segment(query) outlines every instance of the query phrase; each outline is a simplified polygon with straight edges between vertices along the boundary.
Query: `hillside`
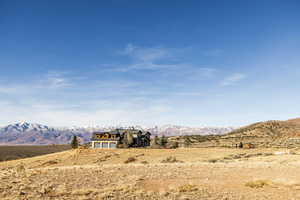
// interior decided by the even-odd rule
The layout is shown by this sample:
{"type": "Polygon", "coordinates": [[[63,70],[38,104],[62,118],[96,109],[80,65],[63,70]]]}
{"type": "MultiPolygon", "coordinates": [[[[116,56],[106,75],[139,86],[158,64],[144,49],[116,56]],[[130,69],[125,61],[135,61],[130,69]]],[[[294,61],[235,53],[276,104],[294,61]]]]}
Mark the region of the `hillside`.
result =
{"type": "Polygon", "coordinates": [[[245,143],[249,142],[254,144],[258,146],[287,147],[300,146],[300,124],[294,122],[296,121],[292,121],[286,120],[288,121],[269,121],[256,123],[254,124],[237,129],[222,137],[223,140],[238,142],[240,141],[245,143]]]}
{"type": "Polygon", "coordinates": [[[227,134],[227,136],[240,137],[248,137],[265,138],[269,138],[276,139],[286,137],[295,137],[300,130],[300,124],[295,123],[291,121],[268,121],[264,122],[261,122],[249,125],[249,126],[242,127],[227,134]]]}
{"type": "Polygon", "coordinates": [[[241,142],[244,143],[249,143],[253,144],[257,147],[286,147],[290,148],[295,147],[300,147],[300,119],[291,119],[293,120],[282,121],[278,121],[274,120],[270,121],[256,123],[236,129],[226,134],[220,135],[196,135],[179,137],[177,136],[173,137],[169,137],[169,141],[179,142],[180,146],[201,147],[234,147],[241,142]]]}
{"type": "Polygon", "coordinates": [[[296,124],[300,124],[300,118],[296,118],[287,120],[289,122],[296,124]]]}

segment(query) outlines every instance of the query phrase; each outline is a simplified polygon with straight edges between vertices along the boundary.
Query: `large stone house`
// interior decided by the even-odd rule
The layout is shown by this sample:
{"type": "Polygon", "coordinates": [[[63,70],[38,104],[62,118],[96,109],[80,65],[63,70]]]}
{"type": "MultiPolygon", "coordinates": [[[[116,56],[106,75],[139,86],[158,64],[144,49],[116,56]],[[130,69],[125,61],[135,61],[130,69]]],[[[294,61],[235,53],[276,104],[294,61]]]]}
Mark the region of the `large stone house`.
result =
{"type": "Polygon", "coordinates": [[[150,145],[151,138],[150,140],[151,133],[149,132],[139,130],[135,129],[115,129],[115,130],[103,132],[93,132],[91,140],[92,148],[111,148],[126,147],[124,148],[131,147],[145,147],[150,145]]]}

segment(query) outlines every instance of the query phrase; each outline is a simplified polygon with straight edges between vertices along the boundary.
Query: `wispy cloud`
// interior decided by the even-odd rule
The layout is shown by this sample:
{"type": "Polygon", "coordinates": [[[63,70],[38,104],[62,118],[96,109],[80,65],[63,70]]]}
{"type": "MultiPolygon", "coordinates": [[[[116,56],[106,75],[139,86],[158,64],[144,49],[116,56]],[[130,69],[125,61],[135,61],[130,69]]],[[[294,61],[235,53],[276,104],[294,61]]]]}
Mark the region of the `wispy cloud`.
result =
{"type": "Polygon", "coordinates": [[[131,44],[129,44],[123,49],[118,51],[119,55],[121,55],[126,56],[131,59],[130,63],[119,65],[108,65],[111,71],[122,72],[126,72],[136,70],[156,70],[175,69],[180,65],[170,62],[170,61],[174,55],[174,49],[165,48],[161,47],[142,47],[131,44]]]}
{"type": "Polygon", "coordinates": [[[202,55],[212,57],[216,57],[222,55],[223,51],[224,50],[218,49],[213,49],[209,50],[206,50],[202,52],[202,55]]]}
{"type": "Polygon", "coordinates": [[[45,76],[44,84],[41,85],[49,88],[50,89],[60,89],[68,87],[72,85],[71,82],[71,80],[65,76],[65,73],[56,71],[50,71],[52,72],[48,72],[45,76]]]}
{"type": "Polygon", "coordinates": [[[173,93],[173,95],[184,96],[204,96],[204,94],[200,92],[175,92],[177,93],[173,93]]]}
{"type": "Polygon", "coordinates": [[[132,44],[128,44],[125,48],[126,49],[120,50],[121,54],[130,56],[132,58],[136,61],[139,61],[147,63],[151,63],[155,61],[166,57],[170,55],[170,50],[166,48],[158,47],[142,47],[136,46],[132,44]]]}
{"type": "Polygon", "coordinates": [[[149,62],[146,63],[142,62],[144,63],[137,63],[125,65],[119,65],[114,67],[110,69],[110,71],[119,72],[126,72],[136,70],[172,70],[178,69],[181,65],[179,64],[157,64],[149,62]]]}
{"type": "Polygon", "coordinates": [[[155,120],[161,117],[165,113],[171,112],[172,108],[166,104],[158,103],[153,103],[149,106],[144,106],[143,102],[135,101],[120,103],[116,103],[116,100],[106,101],[97,101],[89,102],[87,101],[82,104],[76,104],[64,102],[65,103],[55,103],[34,101],[26,99],[26,101],[18,103],[8,102],[0,102],[0,107],[2,114],[0,117],[0,121],[1,125],[22,121],[36,122],[39,123],[57,126],[85,126],[108,125],[130,125],[155,123],[155,120]]]}
{"type": "Polygon", "coordinates": [[[234,85],[238,82],[246,78],[246,75],[242,73],[233,73],[235,74],[231,74],[230,76],[224,78],[224,79],[221,83],[222,86],[227,86],[234,85]]]}
{"type": "MultiPolygon", "coordinates": [[[[28,82],[16,80],[0,84],[0,93],[3,97],[0,108],[4,117],[0,119],[0,123],[9,120],[27,120],[42,123],[57,125],[94,125],[123,123],[124,124],[143,124],[168,121],[174,113],[182,101],[196,100],[201,99],[207,94],[205,91],[209,84],[215,81],[219,82],[220,79],[216,80],[220,72],[216,67],[202,66],[195,63],[190,63],[183,58],[186,52],[182,50],[160,47],[141,47],[133,44],[129,44],[123,49],[118,51],[119,63],[114,66],[114,63],[103,66],[104,70],[86,70],[82,76],[78,72],[62,71],[49,71],[42,74],[34,74],[28,82]]],[[[235,75],[224,80],[224,85],[232,84],[240,79],[240,76],[235,75]]]]}
{"type": "Polygon", "coordinates": [[[52,72],[47,72],[47,73],[31,79],[30,81],[24,82],[12,83],[14,82],[7,83],[3,83],[3,81],[0,85],[0,93],[14,95],[20,95],[44,92],[48,90],[58,90],[67,88],[73,85],[72,84],[71,78],[66,76],[65,72],[51,71],[52,72]]]}
{"type": "MultiPolygon", "coordinates": [[[[109,71],[118,72],[125,72],[143,70],[160,71],[161,75],[172,76],[182,75],[186,78],[194,79],[213,78],[217,70],[212,67],[203,67],[180,60],[179,57],[183,56],[186,50],[190,51],[190,48],[174,49],[175,48],[153,47],[141,47],[133,44],[129,44],[123,49],[118,51],[119,55],[126,56],[132,60],[128,63],[118,64],[110,64],[102,65],[103,67],[108,68],[109,71]]],[[[211,51],[206,51],[203,53],[211,55],[213,54],[215,55],[221,52],[221,50],[215,50],[211,51]]]]}

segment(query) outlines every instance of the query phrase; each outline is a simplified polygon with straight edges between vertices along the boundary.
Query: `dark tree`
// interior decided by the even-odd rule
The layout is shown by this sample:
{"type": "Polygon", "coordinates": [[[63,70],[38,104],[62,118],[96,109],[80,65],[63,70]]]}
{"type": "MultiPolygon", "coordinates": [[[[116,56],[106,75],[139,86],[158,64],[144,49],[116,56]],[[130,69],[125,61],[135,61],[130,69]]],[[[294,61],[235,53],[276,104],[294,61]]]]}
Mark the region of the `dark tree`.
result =
{"type": "Polygon", "coordinates": [[[178,142],[174,142],[172,146],[172,148],[178,148],[179,147],[179,143],[178,142]]]}
{"type": "Polygon", "coordinates": [[[132,146],[134,142],[133,138],[133,134],[131,132],[127,132],[123,134],[123,141],[122,141],[124,149],[125,148],[127,148],[132,146]]]}
{"type": "Polygon", "coordinates": [[[154,139],[154,144],[157,145],[158,145],[158,141],[159,139],[157,135],[156,135],[154,139]]]}
{"type": "Polygon", "coordinates": [[[239,144],[239,148],[243,148],[243,143],[241,141],[239,144]]]}
{"type": "Polygon", "coordinates": [[[78,136],[74,135],[71,142],[71,147],[74,149],[78,148],[78,142],[77,137],[78,136]]]}
{"type": "Polygon", "coordinates": [[[184,143],[185,147],[189,147],[191,145],[191,141],[189,137],[187,136],[185,136],[184,139],[184,143]]]}
{"type": "Polygon", "coordinates": [[[163,135],[160,139],[159,141],[159,145],[165,147],[168,142],[167,138],[163,135]]]}

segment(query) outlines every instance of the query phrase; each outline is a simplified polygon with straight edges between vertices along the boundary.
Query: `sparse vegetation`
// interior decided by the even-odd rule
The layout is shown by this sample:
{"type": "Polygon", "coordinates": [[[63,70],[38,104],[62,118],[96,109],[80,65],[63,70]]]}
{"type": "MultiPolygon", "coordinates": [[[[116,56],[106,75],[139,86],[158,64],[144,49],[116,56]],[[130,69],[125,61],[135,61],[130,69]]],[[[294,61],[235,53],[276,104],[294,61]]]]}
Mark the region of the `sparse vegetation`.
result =
{"type": "Polygon", "coordinates": [[[179,146],[190,147],[220,147],[233,148],[240,147],[241,149],[266,148],[295,148],[300,146],[300,124],[298,121],[297,123],[289,121],[266,121],[252,124],[235,130],[227,134],[223,135],[196,135],[174,136],[168,137],[168,142],[178,142],[179,146]]]}
{"type": "Polygon", "coordinates": [[[300,170],[298,166],[299,156],[299,149],[294,149],[296,155],[284,154],[277,155],[273,153],[285,150],[271,149],[258,149],[203,148],[153,149],[130,149],[105,150],[101,149],[79,149],[21,160],[5,162],[0,163],[0,199],[63,199],[67,200],[78,199],[135,200],[133,199],[146,200],[196,199],[209,200],[221,199],[240,200],[255,199],[262,200],[267,198],[272,200],[297,199],[299,190],[300,170]],[[233,163],[223,162],[224,158],[235,159],[233,163]],[[211,159],[219,160],[214,165],[206,162],[211,159]],[[250,155],[251,159],[247,160],[246,155],[250,155]],[[265,155],[273,155],[271,158],[265,155]],[[269,181],[271,176],[273,181],[269,181]],[[97,162],[100,158],[101,162],[97,162]]]}

